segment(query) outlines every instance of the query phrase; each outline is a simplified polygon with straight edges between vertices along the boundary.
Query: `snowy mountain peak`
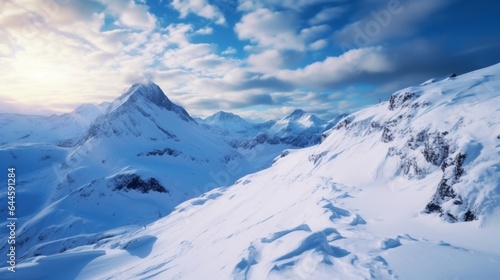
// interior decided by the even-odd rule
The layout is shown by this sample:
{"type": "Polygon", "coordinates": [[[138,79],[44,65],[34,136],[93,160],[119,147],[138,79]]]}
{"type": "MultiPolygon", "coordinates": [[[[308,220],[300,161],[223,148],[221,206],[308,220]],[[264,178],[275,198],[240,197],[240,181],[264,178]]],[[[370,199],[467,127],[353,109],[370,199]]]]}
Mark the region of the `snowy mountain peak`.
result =
{"type": "Polygon", "coordinates": [[[137,83],[133,84],[129,90],[124,94],[130,99],[137,101],[143,99],[149,100],[151,102],[159,106],[168,105],[172,103],[159,87],[159,86],[151,82],[144,83],[137,83]]]}
{"type": "Polygon", "coordinates": [[[213,124],[219,122],[224,122],[231,121],[229,122],[248,123],[244,119],[239,116],[229,112],[220,111],[206,118],[204,121],[209,124],[213,124]]]}
{"type": "Polygon", "coordinates": [[[171,102],[158,85],[148,81],[148,83],[137,83],[133,85],[112,103],[108,108],[104,114],[97,118],[90,128],[83,140],[85,141],[91,138],[114,135],[122,138],[127,135],[132,135],[136,137],[142,136],[146,140],[154,141],[172,139],[178,139],[171,131],[175,125],[181,127],[186,123],[194,124],[196,123],[186,111],[184,108],[171,102]],[[181,123],[176,124],[179,120],[181,123]]]}
{"type": "Polygon", "coordinates": [[[116,100],[111,105],[107,113],[117,110],[120,107],[129,109],[137,109],[141,111],[148,111],[155,107],[174,112],[183,120],[188,122],[193,120],[185,110],[185,109],[171,102],[159,86],[152,82],[148,82],[144,83],[135,83],[123,94],[116,100]]]}
{"type": "Polygon", "coordinates": [[[289,126],[306,128],[313,127],[319,127],[325,125],[325,121],[322,120],[315,116],[300,109],[296,109],[290,114],[277,122],[275,126],[280,129],[282,129],[289,126]]]}
{"type": "Polygon", "coordinates": [[[287,116],[287,118],[299,118],[308,113],[306,112],[301,109],[295,109],[292,113],[287,116]]]}

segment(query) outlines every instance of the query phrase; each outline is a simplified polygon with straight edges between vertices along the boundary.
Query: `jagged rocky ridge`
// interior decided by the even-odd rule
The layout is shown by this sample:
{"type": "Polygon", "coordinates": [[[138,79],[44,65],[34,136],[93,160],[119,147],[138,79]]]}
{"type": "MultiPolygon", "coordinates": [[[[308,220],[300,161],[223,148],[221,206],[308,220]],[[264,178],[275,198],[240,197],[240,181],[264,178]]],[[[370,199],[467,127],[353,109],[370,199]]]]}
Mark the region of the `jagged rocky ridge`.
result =
{"type": "Polygon", "coordinates": [[[490,212],[491,199],[497,199],[495,188],[498,188],[498,183],[490,182],[488,188],[478,182],[483,175],[472,172],[484,160],[491,166],[480,171],[483,174],[495,166],[491,158],[484,154],[485,143],[494,149],[494,145],[486,135],[474,135],[478,128],[485,124],[491,128],[496,126],[495,109],[484,100],[491,100],[498,97],[493,87],[487,83],[491,78],[487,75],[483,76],[471,73],[459,78],[449,78],[437,83],[427,83],[421,86],[407,88],[392,95],[385,109],[381,107],[378,112],[371,115],[356,113],[343,119],[326,135],[344,133],[350,137],[363,137],[373,134],[379,134],[381,142],[387,145],[387,157],[396,158],[400,161],[394,174],[413,180],[421,180],[436,172],[442,172],[442,178],[436,186],[436,192],[425,207],[426,213],[438,213],[447,221],[452,222],[476,220],[480,215],[490,212]],[[468,84],[470,79],[479,80],[471,86],[468,84]],[[477,195],[477,191],[490,193],[490,195],[477,195]],[[473,105],[477,108],[466,108],[473,105]],[[462,178],[465,174],[469,178],[462,178]]]}

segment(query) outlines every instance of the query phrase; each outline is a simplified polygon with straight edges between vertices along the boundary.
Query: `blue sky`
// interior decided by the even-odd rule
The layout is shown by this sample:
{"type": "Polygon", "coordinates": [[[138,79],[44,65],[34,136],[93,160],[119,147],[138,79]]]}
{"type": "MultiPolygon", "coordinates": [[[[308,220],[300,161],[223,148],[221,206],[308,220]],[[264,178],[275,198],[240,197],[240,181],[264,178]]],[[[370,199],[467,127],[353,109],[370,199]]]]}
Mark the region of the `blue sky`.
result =
{"type": "Polygon", "coordinates": [[[459,74],[500,62],[500,4],[496,1],[436,0],[281,0],[176,0],[172,1],[134,0],[113,1],[93,0],[7,1],[2,2],[0,9],[0,68],[0,112],[14,112],[43,114],[68,111],[82,103],[93,103],[113,100],[134,82],[152,80],[161,86],[171,100],[183,106],[194,116],[207,116],[220,110],[230,111],[252,119],[266,119],[280,117],[299,107],[327,119],[341,113],[348,113],[387,98],[398,89],[455,72],[459,74]]]}

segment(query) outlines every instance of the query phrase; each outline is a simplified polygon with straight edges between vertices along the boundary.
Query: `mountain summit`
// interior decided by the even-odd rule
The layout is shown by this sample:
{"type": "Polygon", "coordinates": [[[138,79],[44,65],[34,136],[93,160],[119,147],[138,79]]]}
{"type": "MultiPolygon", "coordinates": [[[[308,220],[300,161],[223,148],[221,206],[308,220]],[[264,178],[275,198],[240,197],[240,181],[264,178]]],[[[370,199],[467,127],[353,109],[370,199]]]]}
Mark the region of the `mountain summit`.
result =
{"type": "Polygon", "coordinates": [[[97,118],[90,128],[88,133],[84,139],[86,140],[93,137],[101,137],[114,135],[120,137],[131,134],[135,136],[150,135],[143,140],[151,140],[156,141],[160,139],[168,139],[175,138],[171,132],[172,126],[178,120],[188,123],[196,124],[184,108],[171,102],[158,85],[148,81],[148,83],[136,83],[125,92],[112,103],[104,114],[97,118]]]}
{"type": "Polygon", "coordinates": [[[135,83],[114,102],[111,104],[109,111],[111,112],[118,109],[123,106],[128,109],[133,108],[141,110],[152,107],[153,105],[159,108],[174,112],[184,121],[193,121],[189,114],[185,110],[185,109],[171,102],[159,86],[152,82],[147,82],[145,83],[135,83]]]}
{"type": "Polygon", "coordinates": [[[305,128],[319,128],[325,125],[327,123],[316,116],[306,112],[301,109],[295,109],[292,113],[280,120],[275,124],[275,127],[279,127],[281,129],[292,126],[296,127],[305,128]]]}
{"type": "Polygon", "coordinates": [[[244,129],[251,125],[248,121],[239,116],[229,112],[220,111],[208,117],[203,120],[203,123],[210,125],[222,126],[225,127],[229,125],[230,126],[235,126],[233,125],[239,126],[239,129],[244,129]]]}

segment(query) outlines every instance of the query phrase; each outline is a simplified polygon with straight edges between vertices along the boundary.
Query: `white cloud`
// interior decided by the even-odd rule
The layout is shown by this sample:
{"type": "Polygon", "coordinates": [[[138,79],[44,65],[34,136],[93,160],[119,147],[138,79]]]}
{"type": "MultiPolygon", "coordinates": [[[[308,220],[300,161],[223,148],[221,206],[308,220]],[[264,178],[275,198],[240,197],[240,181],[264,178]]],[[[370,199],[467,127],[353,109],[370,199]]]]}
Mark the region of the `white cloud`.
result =
{"type": "Polygon", "coordinates": [[[280,69],[284,63],[283,58],[280,52],[276,50],[272,49],[268,49],[258,54],[253,54],[249,56],[247,60],[251,67],[250,69],[254,71],[266,73],[271,73],[276,71],[280,69]]]}
{"type": "Polygon", "coordinates": [[[115,97],[134,80],[144,77],[153,77],[155,73],[149,74],[153,64],[157,66],[157,60],[167,48],[189,44],[188,34],[193,28],[188,25],[173,25],[163,29],[156,28],[156,18],[148,12],[146,7],[131,1],[114,1],[110,5],[88,1],[17,1],[15,2],[2,2],[4,8],[0,14],[0,24],[2,28],[2,39],[0,43],[7,46],[0,57],[0,67],[6,71],[0,78],[0,100],[6,95],[12,95],[13,101],[24,108],[32,107],[31,112],[69,109],[77,103],[108,101],[115,97]],[[102,31],[105,17],[114,19],[117,27],[112,30],[102,31]],[[44,110],[39,109],[43,103],[44,110]]]}
{"type": "Polygon", "coordinates": [[[323,3],[340,2],[339,0],[240,0],[239,3],[238,9],[244,11],[249,11],[256,10],[260,8],[277,8],[275,7],[283,8],[300,10],[306,7],[323,3]]]}
{"type": "Polygon", "coordinates": [[[195,34],[204,35],[208,35],[213,33],[213,28],[209,27],[204,27],[199,29],[194,32],[195,34]]]}
{"type": "Polygon", "coordinates": [[[325,39],[320,39],[310,44],[309,47],[310,49],[315,51],[323,49],[328,45],[328,41],[325,39]]]}
{"type": "Polygon", "coordinates": [[[319,12],[311,19],[308,21],[312,24],[318,24],[322,23],[338,18],[343,15],[349,10],[346,6],[338,6],[336,7],[332,7],[324,9],[323,9],[319,12]]]}
{"type": "Polygon", "coordinates": [[[221,11],[215,6],[211,5],[205,0],[173,0],[171,5],[175,9],[180,13],[181,18],[185,18],[188,14],[192,13],[204,18],[206,18],[214,21],[218,24],[225,24],[226,22],[225,18],[221,11]]]}
{"type": "Polygon", "coordinates": [[[156,24],[156,19],[153,15],[149,13],[147,7],[141,4],[137,4],[132,0],[127,1],[107,1],[102,3],[106,6],[106,11],[117,18],[118,24],[128,27],[144,29],[153,29],[156,24]]]}
{"type": "Polygon", "coordinates": [[[310,40],[316,38],[322,34],[327,32],[331,30],[331,28],[327,25],[325,24],[321,24],[323,25],[317,25],[305,28],[301,30],[299,36],[305,40],[310,40]]]}
{"type": "MultiPolygon", "coordinates": [[[[314,92],[303,92],[301,88],[328,89],[351,82],[389,72],[393,69],[382,48],[367,48],[354,50],[338,57],[331,57],[296,70],[283,68],[296,62],[294,56],[302,56],[307,51],[321,50],[327,47],[330,28],[319,22],[304,28],[304,24],[312,23],[298,19],[300,12],[296,10],[276,11],[263,7],[267,5],[291,5],[292,1],[258,1],[262,7],[249,10],[235,27],[238,37],[249,42],[244,49],[250,54],[246,60],[238,59],[235,48],[220,49],[216,44],[198,43],[207,38],[195,35],[210,34],[223,28],[202,27],[191,24],[173,23],[165,27],[158,26],[155,18],[144,5],[128,0],[114,3],[87,1],[4,1],[0,16],[0,66],[2,70],[0,77],[0,102],[15,110],[13,104],[29,112],[46,112],[48,108],[55,110],[69,109],[82,102],[96,102],[112,100],[133,82],[151,78],[162,87],[172,100],[178,102],[194,113],[209,113],[221,108],[231,110],[245,107],[245,101],[249,104],[262,104],[279,103],[290,109],[294,107],[312,106],[320,110],[327,110],[331,103],[323,102],[327,97],[314,92]],[[50,7],[42,3],[66,3],[50,7]]],[[[208,20],[220,21],[217,9],[200,10],[208,1],[175,1],[182,6],[181,17],[195,12],[208,20]]],[[[282,115],[279,110],[269,109],[269,116],[276,114],[282,115]]],[[[303,7],[315,2],[294,1],[303,7]]]]}
{"type": "Polygon", "coordinates": [[[331,31],[331,27],[325,24],[316,25],[305,27],[299,30],[300,24],[297,13],[292,11],[274,11],[264,8],[260,8],[244,15],[236,25],[235,30],[239,38],[243,40],[248,40],[255,45],[248,45],[243,48],[247,51],[260,53],[267,49],[283,51],[289,50],[298,51],[304,51],[308,48],[315,50],[323,49],[327,44],[327,40],[320,40],[327,33],[331,31]]]}
{"type": "Polygon", "coordinates": [[[187,44],[182,47],[168,50],[164,53],[163,58],[163,64],[170,68],[180,68],[184,66],[193,59],[205,56],[212,53],[215,49],[213,45],[209,44],[199,43],[201,44],[187,44]]]}
{"type": "Polygon", "coordinates": [[[268,9],[259,9],[243,16],[240,22],[236,24],[235,29],[239,38],[244,40],[247,39],[261,47],[283,50],[304,50],[304,43],[295,32],[296,16],[292,13],[272,11],[268,9]]]}
{"type": "Polygon", "coordinates": [[[357,77],[369,74],[386,73],[393,70],[393,66],[388,59],[381,47],[372,47],[368,48],[364,48],[351,50],[337,57],[329,57],[322,61],[313,63],[303,68],[292,70],[282,70],[276,75],[281,79],[297,85],[301,87],[318,88],[328,88],[340,84],[350,81],[356,80],[357,77]]]}
{"type": "Polygon", "coordinates": [[[184,24],[180,23],[182,24],[172,24],[168,26],[164,29],[167,33],[168,35],[168,40],[173,43],[180,47],[189,45],[190,41],[188,37],[188,33],[190,33],[193,29],[192,25],[188,24],[184,24]]]}
{"type": "Polygon", "coordinates": [[[226,50],[222,51],[222,53],[220,54],[225,55],[233,55],[237,53],[237,50],[233,47],[229,46],[231,47],[226,48],[226,50]]]}

